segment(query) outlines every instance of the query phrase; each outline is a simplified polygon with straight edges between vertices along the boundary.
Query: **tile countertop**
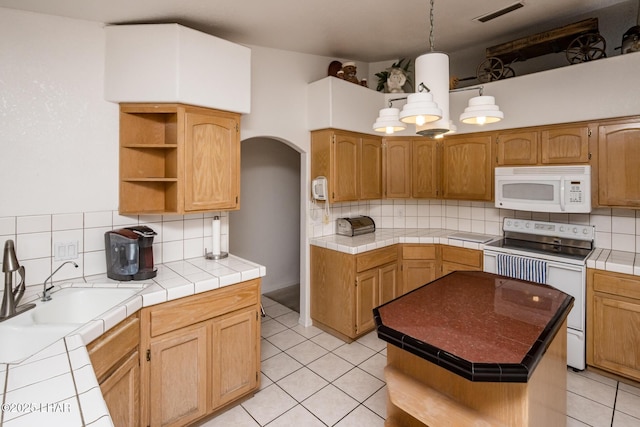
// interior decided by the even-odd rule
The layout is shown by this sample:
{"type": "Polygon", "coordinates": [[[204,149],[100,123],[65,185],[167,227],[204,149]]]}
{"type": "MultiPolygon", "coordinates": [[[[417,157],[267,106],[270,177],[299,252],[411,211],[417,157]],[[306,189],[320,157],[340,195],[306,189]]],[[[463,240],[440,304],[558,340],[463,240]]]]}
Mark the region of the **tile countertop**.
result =
{"type": "Polygon", "coordinates": [[[232,255],[227,258],[215,261],[197,258],[157,265],[158,272],[155,278],[140,282],[118,282],[107,278],[106,274],[64,283],[56,283],[54,289],[72,286],[83,287],[137,287],[141,290],[134,296],[18,364],[0,364],[0,391],[2,395],[2,411],[0,415],[0,427],[16,427],[42,425],[58,425],[68,427],[90,426],[95,427],[114,426],[102,395],[85,346],[130,315],[145,307],[265,276],[265,267],[232,255]]]}
{"type": "Polygon", "coordinates": [[[640,276],[640,253],[629,252],[606,249],[596,248],[592,253],[587,260],[587,267],[589,268],[640,276]]]}
{"type": "MultiPolygon", "coordinates": [[[[462,232],[444,229],[378,229],[373,233],[352,237],[340,235],[332,235],[314,238],[310,239],[310,244],[350,254],[357,254],[395,244],[402,243],[427,244],[443,244],[463,247],[471,249],[483,250],[484,244],[502,237],[502,236],[462,232]]],[[[629,252],[607,249],[595,248],[587,259],[587,267],[597,269],[640,276],[640,253],[629,252]]]]}
{"type": "Polygon", "coordinates": [[[356,254],[400,243],[429,244],[444,244],[480,250],[484,249],[484,244],[501,237],[501,236],[472,233],[443,229],[378,229],[373,233],[352,237],[340,235],[331,235],[310,239],[310,244],[350,254],[356,254]]]}

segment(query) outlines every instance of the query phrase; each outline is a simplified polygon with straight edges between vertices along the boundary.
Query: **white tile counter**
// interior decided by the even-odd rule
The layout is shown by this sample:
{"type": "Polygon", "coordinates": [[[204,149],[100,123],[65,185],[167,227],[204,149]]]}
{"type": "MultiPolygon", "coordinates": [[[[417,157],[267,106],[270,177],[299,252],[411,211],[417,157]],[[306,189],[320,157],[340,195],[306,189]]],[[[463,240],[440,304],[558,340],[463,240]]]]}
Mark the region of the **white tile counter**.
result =
{"type": "Polygon", "coordinates": [[[501,237],[501,236],[479,234],[443,229],[378,229],[373,233],[352,237],[339,235],[331,235],[310,239],[310,244],[350,254],[356,254],[400,243],[427,244],[443,244],[480,250],[484,249],[484,244],[501,237]]]}
{"type": "Polygon", "coordinates": [[[587,267],[589,268],[640,276],[640,253],[622,251],[596,248],[592,253],[587,260],[587,267]]]}
{"type": "Polygon", "coordinates": [[[109,279],[104,275],[87,277],[65,283],[57,283],[52,294],[53,299],[57,289],[70,286],[111,287],[139,287],[140,292],[107,312],[32,356],[16,364],[0,364],[0,392],[2,396],[2,411],[0,415],[0,425],[6,427],[38,426],[42,425],[72,427],[88,426],[97,427],[113,425],[103,398],[85,346],[130,315],[145,307],[265,276],[266,267],[230,255],[225,260],[209,260],[197,258],[157,265],[158,272],[155,278],[140,282],[119,282],[109,279]]]}

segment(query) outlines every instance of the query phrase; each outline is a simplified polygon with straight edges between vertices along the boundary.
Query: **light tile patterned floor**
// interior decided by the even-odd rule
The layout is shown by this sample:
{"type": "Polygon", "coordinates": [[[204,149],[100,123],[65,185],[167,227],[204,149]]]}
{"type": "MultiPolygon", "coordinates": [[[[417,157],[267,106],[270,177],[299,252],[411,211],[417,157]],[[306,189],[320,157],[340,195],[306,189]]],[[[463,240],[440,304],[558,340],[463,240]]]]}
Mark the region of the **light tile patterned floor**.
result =
{"type": "MultiPolygon", "coordinates": [[[[386,362],[386,343],[378,339],[375,333],[370,333],[350,345],[314,327],[304,328],[298,324],[298,314],[268,298],[262,297],[266,315],[262,323],[262,375],[261,390],[243,403],[204,423],[201,427],[321,427],[326,426],[349,427],[383,427],[386,410],[386,389],[382,372],[386,362]]],[[[567,370],[567,427],[640,427],[640,389],[588,371],[577,373],[567,370]]]]}

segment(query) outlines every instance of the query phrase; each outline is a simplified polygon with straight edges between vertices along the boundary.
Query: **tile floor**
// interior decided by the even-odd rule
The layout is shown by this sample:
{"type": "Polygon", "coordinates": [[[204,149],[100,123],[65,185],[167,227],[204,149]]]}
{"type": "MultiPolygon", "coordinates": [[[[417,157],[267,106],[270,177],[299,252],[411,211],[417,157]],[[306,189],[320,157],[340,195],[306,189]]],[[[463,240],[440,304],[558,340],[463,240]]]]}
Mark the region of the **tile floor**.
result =
{"type": "MultiPolygon", "coordinates": [[[[386,390],[383,374],[386,358],[386,344],[372,332],[349,345],[314,327],[305,328],[298,324],[298,314],[284,306],[263,296],[263,305],[267,314],[262,323],[262,381],[260,391],[243,403],[204,423],[201,427],[254,427],[258,426],[281,427],[319,427],[326,426],[349,427],[383,427],[386,410],[386,390]]],[[[640,389],[588,371],[578,373],[568,370],[567,387],[568,427],[640,427],[640,389]]]]}

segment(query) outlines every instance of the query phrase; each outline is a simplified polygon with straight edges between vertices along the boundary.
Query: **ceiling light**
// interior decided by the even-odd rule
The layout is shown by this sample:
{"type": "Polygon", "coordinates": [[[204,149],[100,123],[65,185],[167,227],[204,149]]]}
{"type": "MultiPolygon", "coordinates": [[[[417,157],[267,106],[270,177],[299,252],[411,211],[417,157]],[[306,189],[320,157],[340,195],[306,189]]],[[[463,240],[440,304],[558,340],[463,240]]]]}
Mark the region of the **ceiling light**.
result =
{"type": "MultiPolygon", "coordinates": [[[[420,56],[415,60],[416,92],[405,97],[389,100],[389,108],[382,109],[378,118],[373,126],[375,131],[390,134],[396,131],[404,129],[402,123],[413,124],[418,135],[436,138],[456,130],[449,118],[449,58],[447,54],[434,51],[434,0],[430,0],[430,29],[429,38],[430,52],[420,56]],[[400,114],[396,108],[391,108],[391,101],[408,99],[400,114]]],[[[503,119],[504,115],[495,104],[495,99],[491,96],[482,96],[482,86],[478,87],[457,89],[453,91],[480,89],[480,96],[470,99],[469,105],[461,115],[460,119],[463,123],[478,124],[493,123],[503,119]]]]}
{"type": "Polygon", "coordinates": [[[476,124],[480,125],[498,122],[504,118],[504,114],[495,103],[495,98],[492,96],[483,96],[482,93],[483,87],[479,86],[479,96],[470,99],[468,106],[460,116],[460,121],[467,124],[476,124]]]}
{"type": "Polygon", "coordinates": [[[387,134],[393,134],[394,132],[404,130],[407,126],[399,120],[399,108],[391,108],[391,101],[388,103],[390,104],[389,108],[385,108],[380,110],[379,116],[373,126],[374,131],[379,132],[384,132],[387,134]]]}
{"type": "Polygon", "coordinates": [[[441,119],[443,112],[434,101],[432,93],[424,83],[420,83],[419,92],[408,96],[407,101],[400,114],[400,120],[404,123],[422,125],[441,119]],[[426,92],[422,92],[422,90],[426,90],[426,92]]]}

